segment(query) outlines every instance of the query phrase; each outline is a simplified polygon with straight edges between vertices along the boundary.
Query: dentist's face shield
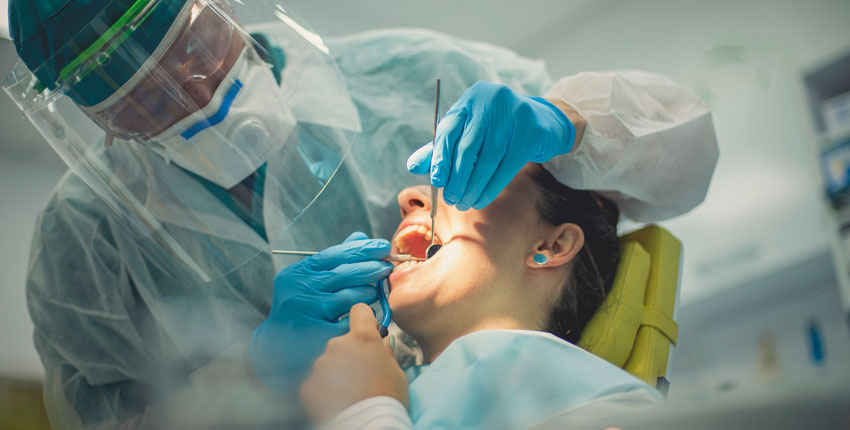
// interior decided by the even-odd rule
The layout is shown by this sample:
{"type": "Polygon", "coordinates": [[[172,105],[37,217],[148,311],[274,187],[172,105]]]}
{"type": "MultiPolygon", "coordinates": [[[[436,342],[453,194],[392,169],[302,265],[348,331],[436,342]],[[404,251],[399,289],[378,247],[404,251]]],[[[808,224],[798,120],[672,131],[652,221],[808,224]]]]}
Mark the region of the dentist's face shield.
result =
{"type": "MultiPolygon", "coordinates": [[[[226,20],[234,13],[226,1],[205,3],[195,2],[184,9],[178,17],[177,22],[185,22],[170,29],[160,47],[163,54],[151,56],[157,63],[142,65],[136,82],[131,78],[130,85],[125,84],[107,99],[85,110],[112,136],[124,139],[148,140],[172,125],[209,104],[215,91],[229,72],[239,67],[244,58],[237,58],[238,53],[248,48],[244,35],[226,20]]],[[[227,80],[232,84],[234,76],[227,80]]]]}
{"type": "Polygon", "coordinates": [[[321,38],[276,1],[202,0],[137,0],[116,17],[116,0],[37,68],[19,61],[3,82],[3,88],[70,167],[142,241],[154,241],[161,250],[145,257],[168,271],[212,280],[237,268],[273,246],[286,247],[290,229],[332,179],[359,130],[359,119],[342,77],[321,38]],[[175,18],[158,43],[145,43],[155,27],[152,23],[168,7],[175,18]]]}

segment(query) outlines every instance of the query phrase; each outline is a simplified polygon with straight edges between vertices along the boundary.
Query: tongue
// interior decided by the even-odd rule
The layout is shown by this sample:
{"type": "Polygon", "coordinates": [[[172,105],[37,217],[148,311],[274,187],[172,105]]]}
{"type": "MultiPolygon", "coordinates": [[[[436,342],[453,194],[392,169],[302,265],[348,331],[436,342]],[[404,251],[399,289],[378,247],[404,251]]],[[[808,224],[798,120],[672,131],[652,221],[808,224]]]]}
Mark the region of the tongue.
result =
{"type": "Polygon", "coordinates": [[[411,256],[422,258],[425,258],[427,249],[430,244],[430,240],[425,239],[425,236],[417,232],[415,232],[405,235],[402,239],[405,247],[411,256]]]}

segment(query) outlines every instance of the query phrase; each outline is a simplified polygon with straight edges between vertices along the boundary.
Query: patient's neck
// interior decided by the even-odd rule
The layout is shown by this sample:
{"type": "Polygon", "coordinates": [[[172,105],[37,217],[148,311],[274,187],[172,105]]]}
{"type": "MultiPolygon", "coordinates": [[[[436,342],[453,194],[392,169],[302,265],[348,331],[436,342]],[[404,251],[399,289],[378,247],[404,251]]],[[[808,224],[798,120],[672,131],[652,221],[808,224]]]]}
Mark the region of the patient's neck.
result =
{"type": "Polygon", "coordinates": [[[458,325],[455,329],[441,330],[426,334],[420,333],[413,336],[422,349],[425,363],[431,363],[455,340],[463,336],[474,332],[486,330],[540,330],[539,325],[515,316],[493,316],[474,321],[470,321],[468,325],[458,325]]]}

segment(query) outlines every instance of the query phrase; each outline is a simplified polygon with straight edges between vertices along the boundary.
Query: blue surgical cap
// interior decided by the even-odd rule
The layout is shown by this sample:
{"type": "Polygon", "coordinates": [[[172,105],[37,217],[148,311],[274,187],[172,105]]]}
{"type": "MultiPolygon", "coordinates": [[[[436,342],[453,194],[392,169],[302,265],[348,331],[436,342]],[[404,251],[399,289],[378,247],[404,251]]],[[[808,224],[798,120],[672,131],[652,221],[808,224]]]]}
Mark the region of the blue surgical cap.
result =
{"type": "Polygon", "coordinates": [[[9,28],[17,53],[27,66],[47,88],[54,89],[62,69],[77,58],[87,48],[100,38],[103,32],[116,23],[135,3],[157,1],[156,5],[144,21],[113,53],[96,71],[85,75],[81,81],[72,85],[67,94],[80,106],[92,106],[104,100],[129,80],[155,49],[168,31],[187,0],[9,0],[9,28]]]}

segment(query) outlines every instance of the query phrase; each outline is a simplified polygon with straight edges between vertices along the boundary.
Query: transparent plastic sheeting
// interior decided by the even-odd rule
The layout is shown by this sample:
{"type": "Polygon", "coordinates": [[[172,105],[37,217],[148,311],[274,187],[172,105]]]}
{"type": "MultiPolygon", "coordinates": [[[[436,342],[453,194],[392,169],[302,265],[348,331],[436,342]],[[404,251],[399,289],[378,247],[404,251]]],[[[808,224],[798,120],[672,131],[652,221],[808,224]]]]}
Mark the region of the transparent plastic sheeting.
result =
{"type": "Polygon", "coordinates": [[[117,22],[106,15],[108,8],[77,34],[88,40],[70,40],[39,68],[19,62],[2,82],[5,91],[79,178],[92,189],[144,250],[146,263],[167,276],[184,276],[209,282],[239,267],[283,239],[288,228],[306,211],[334,176],[360,129],[359,119],[343,79],[321,38],[277,2],[252,0],[250,5],[240,2],[192,0],[179,7],[173,24],[156,47],[146,47],[131,36],[165,0],[140,0],[117,22]],[[117,63],[139,69],[119,85],[112,74],[117,63]],[[115,88],[106,88],[104,99],[87,106],[89,86],[101,90],[112,81],[115,88]]]}

